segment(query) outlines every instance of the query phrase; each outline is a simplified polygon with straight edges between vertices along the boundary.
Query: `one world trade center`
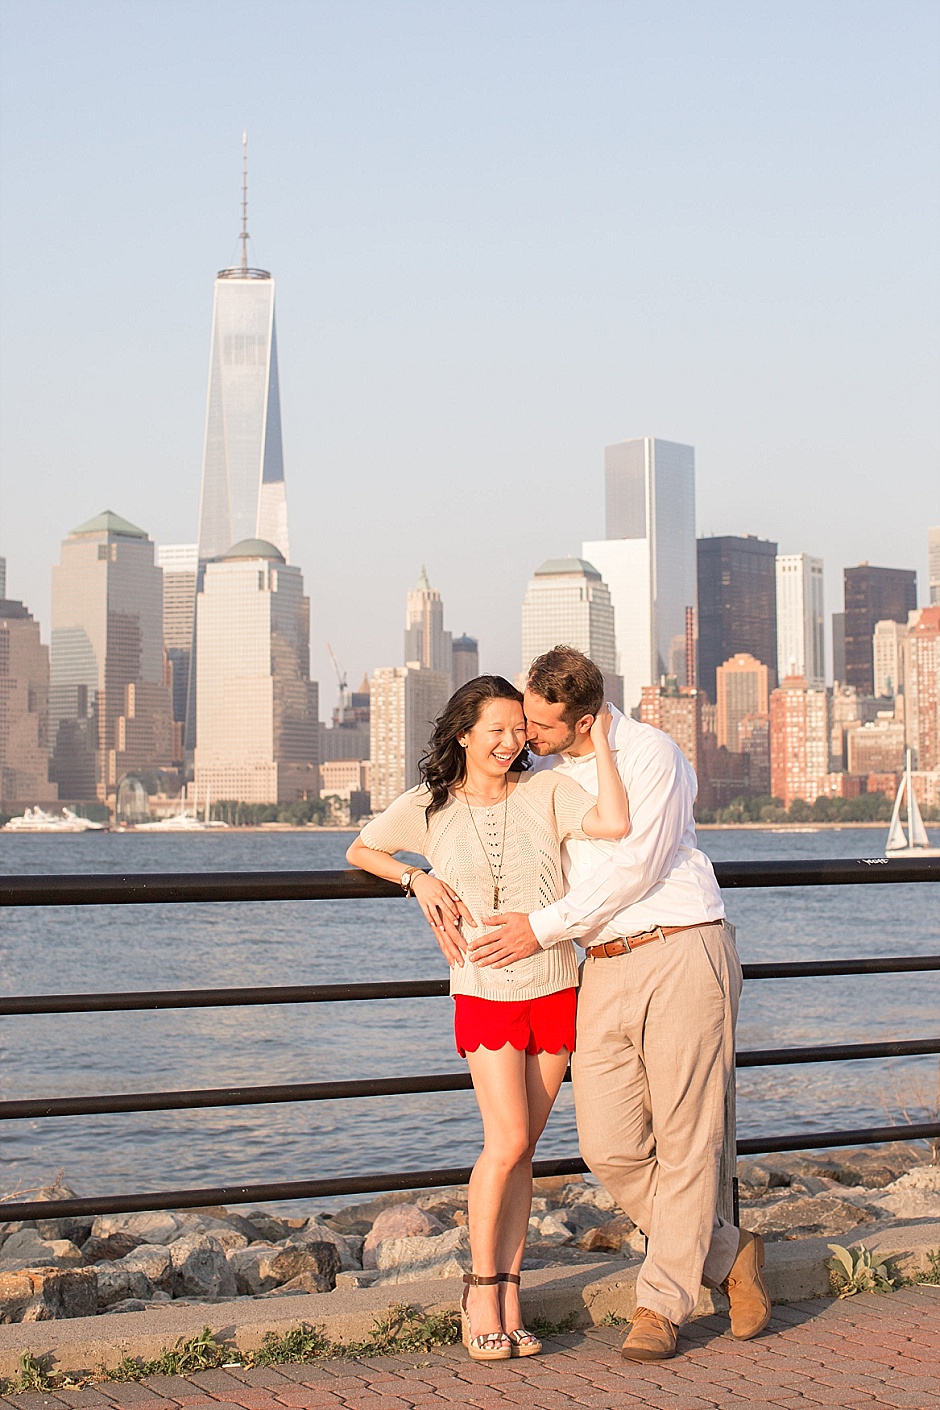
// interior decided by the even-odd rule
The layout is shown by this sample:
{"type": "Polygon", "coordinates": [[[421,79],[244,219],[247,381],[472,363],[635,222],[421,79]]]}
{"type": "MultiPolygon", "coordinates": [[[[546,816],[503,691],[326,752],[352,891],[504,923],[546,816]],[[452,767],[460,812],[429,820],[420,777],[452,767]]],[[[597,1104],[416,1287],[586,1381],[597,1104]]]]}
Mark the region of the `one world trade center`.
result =
{"type": "Polygon", "coordinates": [[[288,523],[283,463],[274,305],[274,281],[268,271],[248,266],[247,167],[243,156],[241,253],[239,265],[219,271],[215,283],[197,552],[202,563],[227,551],[234,544],[251,537],[273,543],[289,561],[288,523]]]}

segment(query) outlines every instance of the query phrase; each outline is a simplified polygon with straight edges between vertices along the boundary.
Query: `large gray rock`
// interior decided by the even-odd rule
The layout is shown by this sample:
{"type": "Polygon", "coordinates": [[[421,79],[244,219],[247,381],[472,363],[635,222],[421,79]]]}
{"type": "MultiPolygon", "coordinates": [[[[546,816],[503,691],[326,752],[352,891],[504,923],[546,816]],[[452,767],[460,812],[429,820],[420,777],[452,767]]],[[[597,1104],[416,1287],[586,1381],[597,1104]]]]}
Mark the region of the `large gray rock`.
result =
{"type": "Polygon", "coordinates": [[[27,1323],[64,1318],[93,1316],[97,1309],[97,1270],[86,1268],[60,1269],[45,1267],[0,1274],[0,1323],[27,1323]]]}
{"type": "Polygon", "coordinates": [[[95,1271],[97,1275],[97,1302],[99,1310],[104,1310],[128,1299],[149,1300],[152,1290],[150,1283],[143,1271],[124,1266],[119,1262],[110,1262],[98,1266],[95,1271]]]}
{"type": "Polygon", "coordinates": [[[554,1203],[565,1208],[570,1208],[582,1206],[593,1208],[609,1217],[616,1212],[619,1213],[619,1207],[611,1194],[602,1185],[584,1182],[585,1183],[567,1185],[560,1193],[560,1197],[554,1203]]]}
{"type": "Polygon", "coordinates": [[[180,1220],[170,1212],[118,1214],[98,1216],[95,1220],[91,1232],[94,1237],[106,1238],[117,1233],[128,1233],[139,1243],[168,1245],[180,1236],[180,1220]]]}
{"type": "Polygon", "coordinates": [[[0,1252],[0,1270],[9,1271],[26,1268],[51,1267],[59,1268],[80,1267],[84,1261],[81,1250],[69,1240],[62,1239],[52,1240],[41,1240],[36,1229],[24,1228],[9,1235],[0,1252]]]}
{"type": "Polygon", "coordinates": [[[423,1279],[457,1277],[470,1270],[471,1264],[469,1234],[466,1226],[459,1226],[432,1237],[418,1237],[382,1240],[376,1252],[377,1266],[381,1276],[377,1281],[379,1285],[418,1281],[423,1279]]]}
{"type": "Polygon", "coordinates": [[[750,1206],[742,1204],[741,1223],[750,1230],[771,1238],[831,1237],[842,1234],[863,1224],[874,1222],[875,1216],[867,1207],[829,1194],[809,1197],[801,1196],[768,1199],[750,1206]]]}
{"type": "Polygon", "coordinates": [[[230,1297],[237,1294],[235,1278],[227,1260],[225,1249],[212,1234],[189,1234],[168,1245],[173,1271],[173,1292],[175,1297],[230,1297]]]}
{"type": "Polygon", "coordinates": [[[173,1265],[169,1248],[162,1245],[140,1245],[123,1259],[118,1266],[141,1273],[146,1277],[151,1287],[156,1291],[172,1294],[173,1280],[173,1265]]]}
{"type": "Polygon", "coordinates": [[[315,1291],[329,1291],[335,1284],[336,1273],[339,1269],[339,1253],[332,1243],[312,1240],[308,1243],[258,1244],[230,1252],[229,1262],[238,1292],[243,1295],[257,1296],[268,1292],[303,1275],[310,1275],[315,1291]]]}
{"type": "Polygon", "coordinates": [[[378,1196],[369,1202],[348,1206],[324,1216],[326,1222],[338,1232],[342,1234],[350,1233],[360,1236],[366,1236],[381,1212],[392,1205],[415,1202],[408,1192],[390,1192],[378,1196]]]}
{"type": "Polygon", "coordinates": [[[366,1269],[377,1268],[376,1249],[384,1240],[434,1236],[443,1232],[443,1226],[436,1217],[410,1203],[400,1203],[380,1211],[364,1241],[362,1259],[362,1267],[366,1269]]]}
{"type": "Polygon", "coordinates": [[[67,1239],[81,1247],[90,1235],[95,1218],[89,1215],[37,1220],[36,1226],[41,1238],[45,1240],[67,1239]]]}
{"type": "Polygon", "coordinates": [[[119,1231],[104,1237],[93,1234],[87,1238],[82,1248],[82,1255],[87,1265],[120,1260],[140,1244],[140,1239],[125,1231],[119,1231]]]}
{"type": "Polygon", "coordinates": [[[291,1233],[288,1242],[304,1246],[315,1243],[326,1243],[332,1245],[336,1250],[339,1262],[337,1270],[352,1271],[361,1269],[363,1240],[354,1235],[344,1236],[331,1229],[320,1217],[312,1216],[298,1229],[291,1233]]]}
{"type": "Polygon", "coordinates": [[[556,1213],[548,1213],[540,1217],[536,1216],[530,1217],[529,1222],[530,1237],[535,1238],[539,1243],[562,1244],[571,1242],[577,1231],[573,1225],[569,1225],[560,1212],[556,1213]]]}

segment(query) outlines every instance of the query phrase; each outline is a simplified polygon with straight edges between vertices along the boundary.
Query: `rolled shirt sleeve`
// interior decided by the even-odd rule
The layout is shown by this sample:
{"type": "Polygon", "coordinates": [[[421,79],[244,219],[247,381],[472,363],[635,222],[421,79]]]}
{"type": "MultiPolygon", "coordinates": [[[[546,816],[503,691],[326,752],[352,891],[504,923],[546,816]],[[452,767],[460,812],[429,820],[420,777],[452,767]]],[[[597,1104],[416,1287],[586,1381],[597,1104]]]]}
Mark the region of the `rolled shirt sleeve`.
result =
{"type": "Polygon", "coordinates": [[[680,752],[664,740],[662,748],[656,741],[645,749],[627,784],[632,829],[597,871],[552,905],[530,915],[530,924],[540,945],[546,949],[566,937],[576,940],[602,929],[613,917],[653,891],[668,875],[675,862],[682,839],[693,820],[692,810],[696,791],[694,774],[680,752]]]}

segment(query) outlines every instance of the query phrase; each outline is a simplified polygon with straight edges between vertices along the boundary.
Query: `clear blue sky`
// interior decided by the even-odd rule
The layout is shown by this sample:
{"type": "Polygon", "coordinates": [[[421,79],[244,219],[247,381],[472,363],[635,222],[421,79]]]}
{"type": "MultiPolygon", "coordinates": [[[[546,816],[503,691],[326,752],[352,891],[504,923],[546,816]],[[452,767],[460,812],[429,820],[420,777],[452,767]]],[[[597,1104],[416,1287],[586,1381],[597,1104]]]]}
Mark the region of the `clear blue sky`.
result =
{"type": "Polygon", "coordinates": [[[841,568],[861,560],[919,568],[924,599],[927,524],[940,522],[938,403],[940,7],[935,0],[537,0],[270,0],[264,5],[208,0],[3,0],[2,525],[11,589],[48,623],[49,569],[69,528],[108,506],[167,543],[195,539],[213,275],[235,255],[241,129],[250,131],[252,258],[275,273],[291,542],[312,599],[314,662],[326,711],[334,696],[327,638],[350,673],[400,660],[405,594],[425,561],[452,630],[480,636],[484,669],[518,670],[520,601],[535,566],[602,534],[602,454],[605,443],[647,433],[696,445],[700,533],[754,533],[825,558],[831,609],[841,605],[841,568]]]}

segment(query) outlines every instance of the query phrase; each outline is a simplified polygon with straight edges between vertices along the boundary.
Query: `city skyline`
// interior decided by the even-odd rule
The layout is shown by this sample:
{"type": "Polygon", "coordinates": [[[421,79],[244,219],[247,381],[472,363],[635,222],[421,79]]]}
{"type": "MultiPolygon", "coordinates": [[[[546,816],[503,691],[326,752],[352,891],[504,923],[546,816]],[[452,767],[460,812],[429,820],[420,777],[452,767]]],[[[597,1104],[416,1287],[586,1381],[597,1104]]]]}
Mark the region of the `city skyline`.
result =
{"type": "Polygon", "coordinates": [[[253,144],[252,262],[278,271],[278,333],[291,491],[291,558],[304,566],[312,606],[315,677],[328,681],[327,638],[356,680],[371,661],[396,659],[401,600],[422,560],[458,623],[480,637],[484,670],[518,659],[518,604],[532,568],[548,555],[574,554],[603,533],[600,446],[652,433],[697,447],[698,533],[754,534],[827,563],[827,616],[838,604],[838,570],[860,560],[918,568],[927,600],[924,524],[937,524],[934,185],[922,135],[934,127],[936,6],[858,4],[849,36],[832,6],[793,3],[787,16],[741,3],[692,12],[679,5],[552,6],[534,27],[512,9],[471,1],[457,12],[407,1],[364,22],[349,7],[276,5],[279,22],[257,33],[248,55],[231,11],[213,0],[152,30],[146,13],[87,0],[80,13],[39,3],[6,6],[5,332],[2,532],[15,593],[48,623],[48,570],[62,532],[101,504],[115,504],[161,544],[194,539],[204,418],[208,286],[235,234],[239,136],[247,125],[253,144]],[[616,80],[630,55],[634,101],[623,105],[616,80]],[[891,497],[876,516],[871,493],[890,475],[891,497]]]}

